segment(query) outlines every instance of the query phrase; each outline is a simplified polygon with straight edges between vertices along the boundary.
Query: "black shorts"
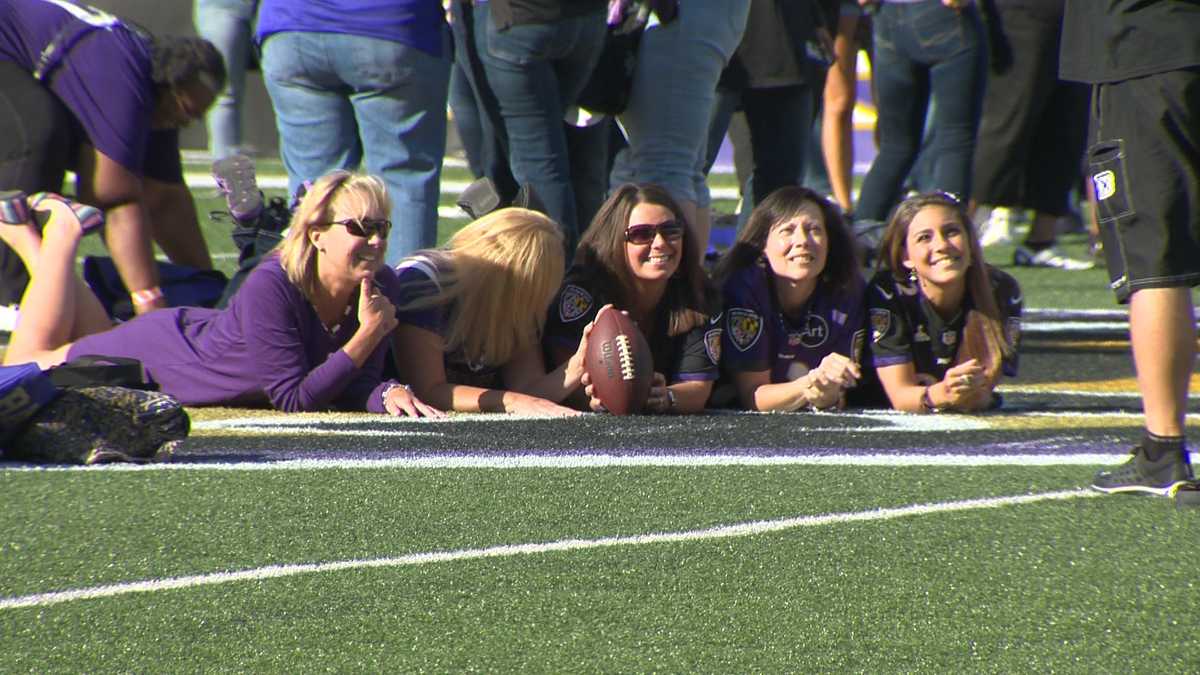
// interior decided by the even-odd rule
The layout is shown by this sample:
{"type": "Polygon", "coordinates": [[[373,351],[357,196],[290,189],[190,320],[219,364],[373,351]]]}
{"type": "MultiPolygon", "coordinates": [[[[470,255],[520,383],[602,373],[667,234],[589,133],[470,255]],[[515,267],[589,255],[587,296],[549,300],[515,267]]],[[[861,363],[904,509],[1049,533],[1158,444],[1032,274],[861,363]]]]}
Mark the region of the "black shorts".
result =
{"type": "Polygon", "coordinates": [[[1145,288],[1191,287],[1200,284],[1200,67],[1173,71],[1094,87],[1087,158],[1089,178],[1096,197],[1097,212],[1111,283],[1119,302],[1126,303],[1134,291],[1145,288]]]}
{"type": "MultiPolygon", "coordinates": [[[[77,134],[70,114],[58,98],[14,62],[0,61],[0,190],[20,189],[30,194],[39,191],[58,191],[62,189],[65,172],[71,164],[76,150],[77,134]]],[[[28,281],[27,273],[21,260],[4,244],[0,242],[0,304],[12,304],[18,302],[28,281]]]]}

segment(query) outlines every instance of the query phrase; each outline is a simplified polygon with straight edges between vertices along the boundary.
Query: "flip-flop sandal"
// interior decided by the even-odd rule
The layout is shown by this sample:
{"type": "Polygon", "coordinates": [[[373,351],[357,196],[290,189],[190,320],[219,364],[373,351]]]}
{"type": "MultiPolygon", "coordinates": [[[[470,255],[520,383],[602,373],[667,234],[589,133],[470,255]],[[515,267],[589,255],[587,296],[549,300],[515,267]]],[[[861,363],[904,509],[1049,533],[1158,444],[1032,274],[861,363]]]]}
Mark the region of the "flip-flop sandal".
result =
{"type": "Polygon", "coordinates": [[[19,190],[0,191],[0,223],[11,225],[23,225],[29,223],[30,215],[26,192],[19,190]]]}
{"type": "Polygon", "coordinates": [[[72,209],[78,221],[82,235],[86,236],[101,229],[105,222],[104,213],[99,209],[89,205],[76,202],[55,193],[47,192],[38,192],[27,199],[28,207],[33,210],[38,210],[37,205],[46,200],[56,200],[64,203],[72,209]]]}

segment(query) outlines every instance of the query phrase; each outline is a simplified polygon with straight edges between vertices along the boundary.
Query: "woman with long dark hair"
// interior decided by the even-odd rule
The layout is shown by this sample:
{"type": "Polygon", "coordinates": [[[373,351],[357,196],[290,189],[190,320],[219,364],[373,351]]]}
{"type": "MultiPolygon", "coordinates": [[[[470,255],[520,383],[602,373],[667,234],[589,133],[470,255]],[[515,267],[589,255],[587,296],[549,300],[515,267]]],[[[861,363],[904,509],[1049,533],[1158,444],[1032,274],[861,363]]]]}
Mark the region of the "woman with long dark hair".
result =
{"type": "MultiPolygon", "coordinates": [[[[548,315],[546,345],[552,363],[563,363],[575,353],[585,328],[605,305],[629,313],[650,343],[656,375],[645,410],[654,413],[693,413],[703,410],[718,374],[720,335],[717,296],[701,266],[697,240],[679,205],[664,188],[653,184],[625,184],[616,189],[601,207],[579,244],[573,265],[548,315]]],[[[589,396],[585,377],[585,395],[574,398],[576,405],[597,409],[600,402],[589,396]]]]}
{"type": "Polygon", "coordinates": [[[890,407],[910,412],[979,411],[998,404],[993,392],[1001,374],[1016,375],[1022,295],[1015,278],[984,262],[979,241],[963,205],[956,197],[942,193],[928,193],[906,199],[894,211],[881,242],[880,271],[873,277],[867,292],[871,361],[890,407]]]}
{"type": "Polygon", "coordinates": [[[835,205],[805,187],[792,186],[778,189],[756,207],[734,245],[718,266],[716,276],[722,286],[724,301],[723,373],[733,383],[740,406],[749,410],[782,411],[805,408],[826,409],[845,405],[845,392],[857,384],[863,340],[863,283],[852,238],[835,205]]]}

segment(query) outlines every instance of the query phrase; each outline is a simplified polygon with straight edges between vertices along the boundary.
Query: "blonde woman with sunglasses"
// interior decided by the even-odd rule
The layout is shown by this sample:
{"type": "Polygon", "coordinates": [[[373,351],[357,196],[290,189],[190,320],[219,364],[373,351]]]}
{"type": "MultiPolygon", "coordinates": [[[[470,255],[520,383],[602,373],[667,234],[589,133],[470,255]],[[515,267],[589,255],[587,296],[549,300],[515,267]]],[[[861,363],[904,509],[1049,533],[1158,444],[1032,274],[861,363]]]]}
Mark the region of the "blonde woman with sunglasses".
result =
{"type": "MultiPolygon", "coordinates": [[[[615,190],[597,213],[580,242],[574,264],[548,315],[546,344],[552,363],[563,363],[578,348],[585,328],[606,305],[628,313],[641,329],[652,349],[655,377],[646,408],[650,413],[695,413],[704,408],[718,374],[721,337],[719,302],[699,262],[698,239],[679,204],[664,188],[653,184],[625,184],[615,190]]],[[[602,409],[585,377],[583,389],[570,401],[581,408],[602,409]]]]}
{"type": "MultiPolygon", "coordinates": [[[[389,225],[386,219],[390,203],[384,186],[377,178],[336,171],[317,181],[294,213],[286,239],[254,269],[224,310],[190,307],[156,310],[114,327],[97,300],[74,272],[75,253],[82,237],[100,226],[95,218],[79,218],[85,211],[54,195],[31,200],[33,209],[48,212],[38,256],[28,261],[32,279],[20,309],[20,320],[5,355],[5,363],[36,362],[45,369],[84,355],[132,357],[141,361],[150,380],[186,405],[269,406],[282,411],[355,410],[401,415],[442,414],[414,397],[404,384],[382,379],[387,337],[396,326],[395,310],[388,297],[396,275],[383,263],[389,225]]],[[[21,222],[0,225],[36,229],[27,215],[21,222]]]]}

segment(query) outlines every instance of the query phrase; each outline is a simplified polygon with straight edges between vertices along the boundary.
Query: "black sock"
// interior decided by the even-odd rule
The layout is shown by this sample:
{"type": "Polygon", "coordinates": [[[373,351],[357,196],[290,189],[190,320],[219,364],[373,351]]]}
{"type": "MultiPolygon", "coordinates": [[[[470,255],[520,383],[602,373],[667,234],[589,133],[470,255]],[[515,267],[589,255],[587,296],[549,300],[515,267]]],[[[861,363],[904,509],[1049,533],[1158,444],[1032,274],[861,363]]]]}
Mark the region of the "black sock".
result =
{"type": "Polygon", "coordinates": [[[1055,245],[1055,240],[1051,239],[1051,240],[1040,242],[1026,241],[1024,244],[1025,247],[1035,252],[1039,252],[1046,249],[1050,248],[1055,245]]]}
{"type": "Polygon", "coordinates": [[[1148,461],[1157,462],[1170,455],[1181,455],[1184,449],[1184,436],[1165,437],[1156,435],[1146,430],[1141,446],[1143,454],[1148,461]]]}

